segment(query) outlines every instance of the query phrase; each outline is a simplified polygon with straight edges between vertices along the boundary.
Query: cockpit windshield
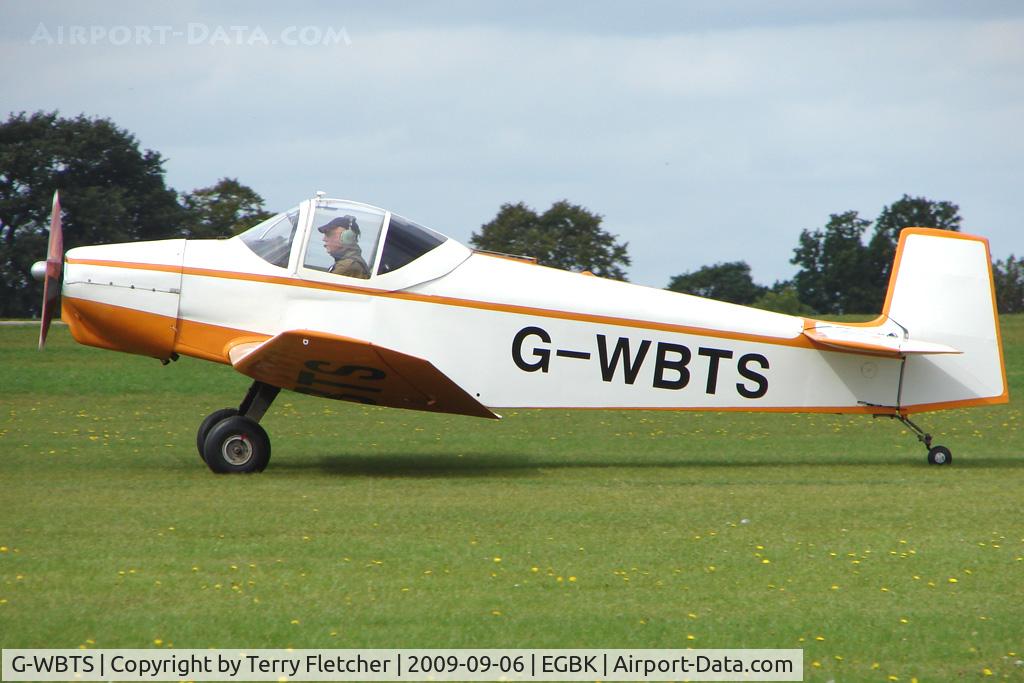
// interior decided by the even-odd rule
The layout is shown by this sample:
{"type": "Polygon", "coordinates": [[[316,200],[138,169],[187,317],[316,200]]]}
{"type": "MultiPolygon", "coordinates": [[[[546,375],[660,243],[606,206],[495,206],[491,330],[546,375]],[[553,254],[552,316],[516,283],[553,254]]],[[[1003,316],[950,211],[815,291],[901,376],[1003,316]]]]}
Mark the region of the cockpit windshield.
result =
{"type": "Polygon", "coordinates": [[[386,215],[384,211],[365,205],[352,202],[324,201],[316,203],[311,231],[303,261],[304,267],[350,277],[367,279],[373,271],[373,265],[382,226],[386,215]]]}
{"type": "Polygon", "coordinates": [[[303,228],[298,245],[295,244],[300,218],[300,208],[273,216],[240,234],[238,239],[261,258],[278,268],[288,268],[293,246],[299,246],[299,268],[351,278],[368,279],[388,274],[405,267],[446,242],[446,237],[405,218],[372,206],[350,201],[318,198],[302,206],[303,228]]]}
{"type": "Polygon", "coordinates": [[[273,265],[283,268],[287,268],[292,244],[295,235],[300,211],[296,208],[288,212],[276,215],[260,223],[239,235],[241,241],[260,257],[273,265]]]}

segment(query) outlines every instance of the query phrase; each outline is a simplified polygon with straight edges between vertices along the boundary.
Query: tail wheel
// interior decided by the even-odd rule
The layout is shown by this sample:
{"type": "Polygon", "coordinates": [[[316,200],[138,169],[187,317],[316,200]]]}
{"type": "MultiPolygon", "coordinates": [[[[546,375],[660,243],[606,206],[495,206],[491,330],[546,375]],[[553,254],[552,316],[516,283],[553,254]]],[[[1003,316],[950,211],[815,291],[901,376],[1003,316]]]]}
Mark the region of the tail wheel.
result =
{"type": "Polygon", "coordinates": [[[205,461],[204,450],[205,441],[208,434],[214,425],[227,418],[238,415],[238,410],[234,408],[225,408],[216,411],[207,416],[201,423],[197,431],[197,449],[201,458],[205,461]]]}
{"type": "Polygon", "coordinates": [[[271,450],[269,437],[259,424],[244,416],[234,415],[221,420],[211,427],[205,439],[203,449],[203,457],[209,468],[216,473],[250,473],[263,471],[269,463],[271,450]]]}
{"type": "Polygon", "coordinates": [[[941,446],[936,446],[929,449],[927,458],[930,465],[949,465],[952,461],[952,456],[951,452],[947,447],[941,446]]]}

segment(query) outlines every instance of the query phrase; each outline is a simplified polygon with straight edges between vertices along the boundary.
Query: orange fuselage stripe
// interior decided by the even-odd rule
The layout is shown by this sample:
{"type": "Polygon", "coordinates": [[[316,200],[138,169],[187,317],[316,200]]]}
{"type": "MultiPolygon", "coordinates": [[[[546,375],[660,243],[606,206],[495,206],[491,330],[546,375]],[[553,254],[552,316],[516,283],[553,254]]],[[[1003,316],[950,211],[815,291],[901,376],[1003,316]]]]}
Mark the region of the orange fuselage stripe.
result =
{"type": "MultiPolygon", "coordinates": [[[[424,303],[591,323],[653,330],[791,347],[820,350],[818,346],[802,334],[790,338],[735,332],[653,321],[583,313],[518,305],[398,291],[386,291],[350,285],[317,282],[288,277],[189,267],[181,267],[159,264],[132,263],[90,259],[69,259],[67,263],[164,272],[180,272],[184,275],[207,277],[343,292],[424,303]]],[[[829,349],[841,354],[843,349],[829,349]]]]}

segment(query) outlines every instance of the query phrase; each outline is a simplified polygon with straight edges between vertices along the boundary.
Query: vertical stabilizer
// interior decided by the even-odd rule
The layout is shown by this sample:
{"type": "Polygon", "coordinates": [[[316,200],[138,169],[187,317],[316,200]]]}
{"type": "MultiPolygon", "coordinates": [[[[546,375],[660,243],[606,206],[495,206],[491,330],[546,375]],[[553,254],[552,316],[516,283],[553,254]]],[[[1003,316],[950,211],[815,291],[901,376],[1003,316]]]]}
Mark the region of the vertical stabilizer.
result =
{"type": "Polygon", "coordinates": [[[903,328],[910,339],[921,339],[950,346],[962,352],[958,354],[926,355],[907,355],[898,401],[904,413],[952,407],[1004,403],[1009,400],[1002,350],[988,242],[983,238],[952,232],[919,228],[902,230],[883,314],[903,328]]]}

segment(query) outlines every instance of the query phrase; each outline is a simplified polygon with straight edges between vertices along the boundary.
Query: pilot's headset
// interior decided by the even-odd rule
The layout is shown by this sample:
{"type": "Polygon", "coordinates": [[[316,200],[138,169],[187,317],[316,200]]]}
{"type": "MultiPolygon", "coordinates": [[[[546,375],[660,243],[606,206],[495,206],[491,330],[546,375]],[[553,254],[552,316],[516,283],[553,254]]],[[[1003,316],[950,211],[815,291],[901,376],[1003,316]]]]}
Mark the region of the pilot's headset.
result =
{"type": "Polygon", "coordinates": [[[345,246],[352,246],[357,244],[360,234],[360,229],[355,217],[350,215],[346,215],[341,220],[341,225],[345,228],[341,235],[341,243],[345,246]]]}

